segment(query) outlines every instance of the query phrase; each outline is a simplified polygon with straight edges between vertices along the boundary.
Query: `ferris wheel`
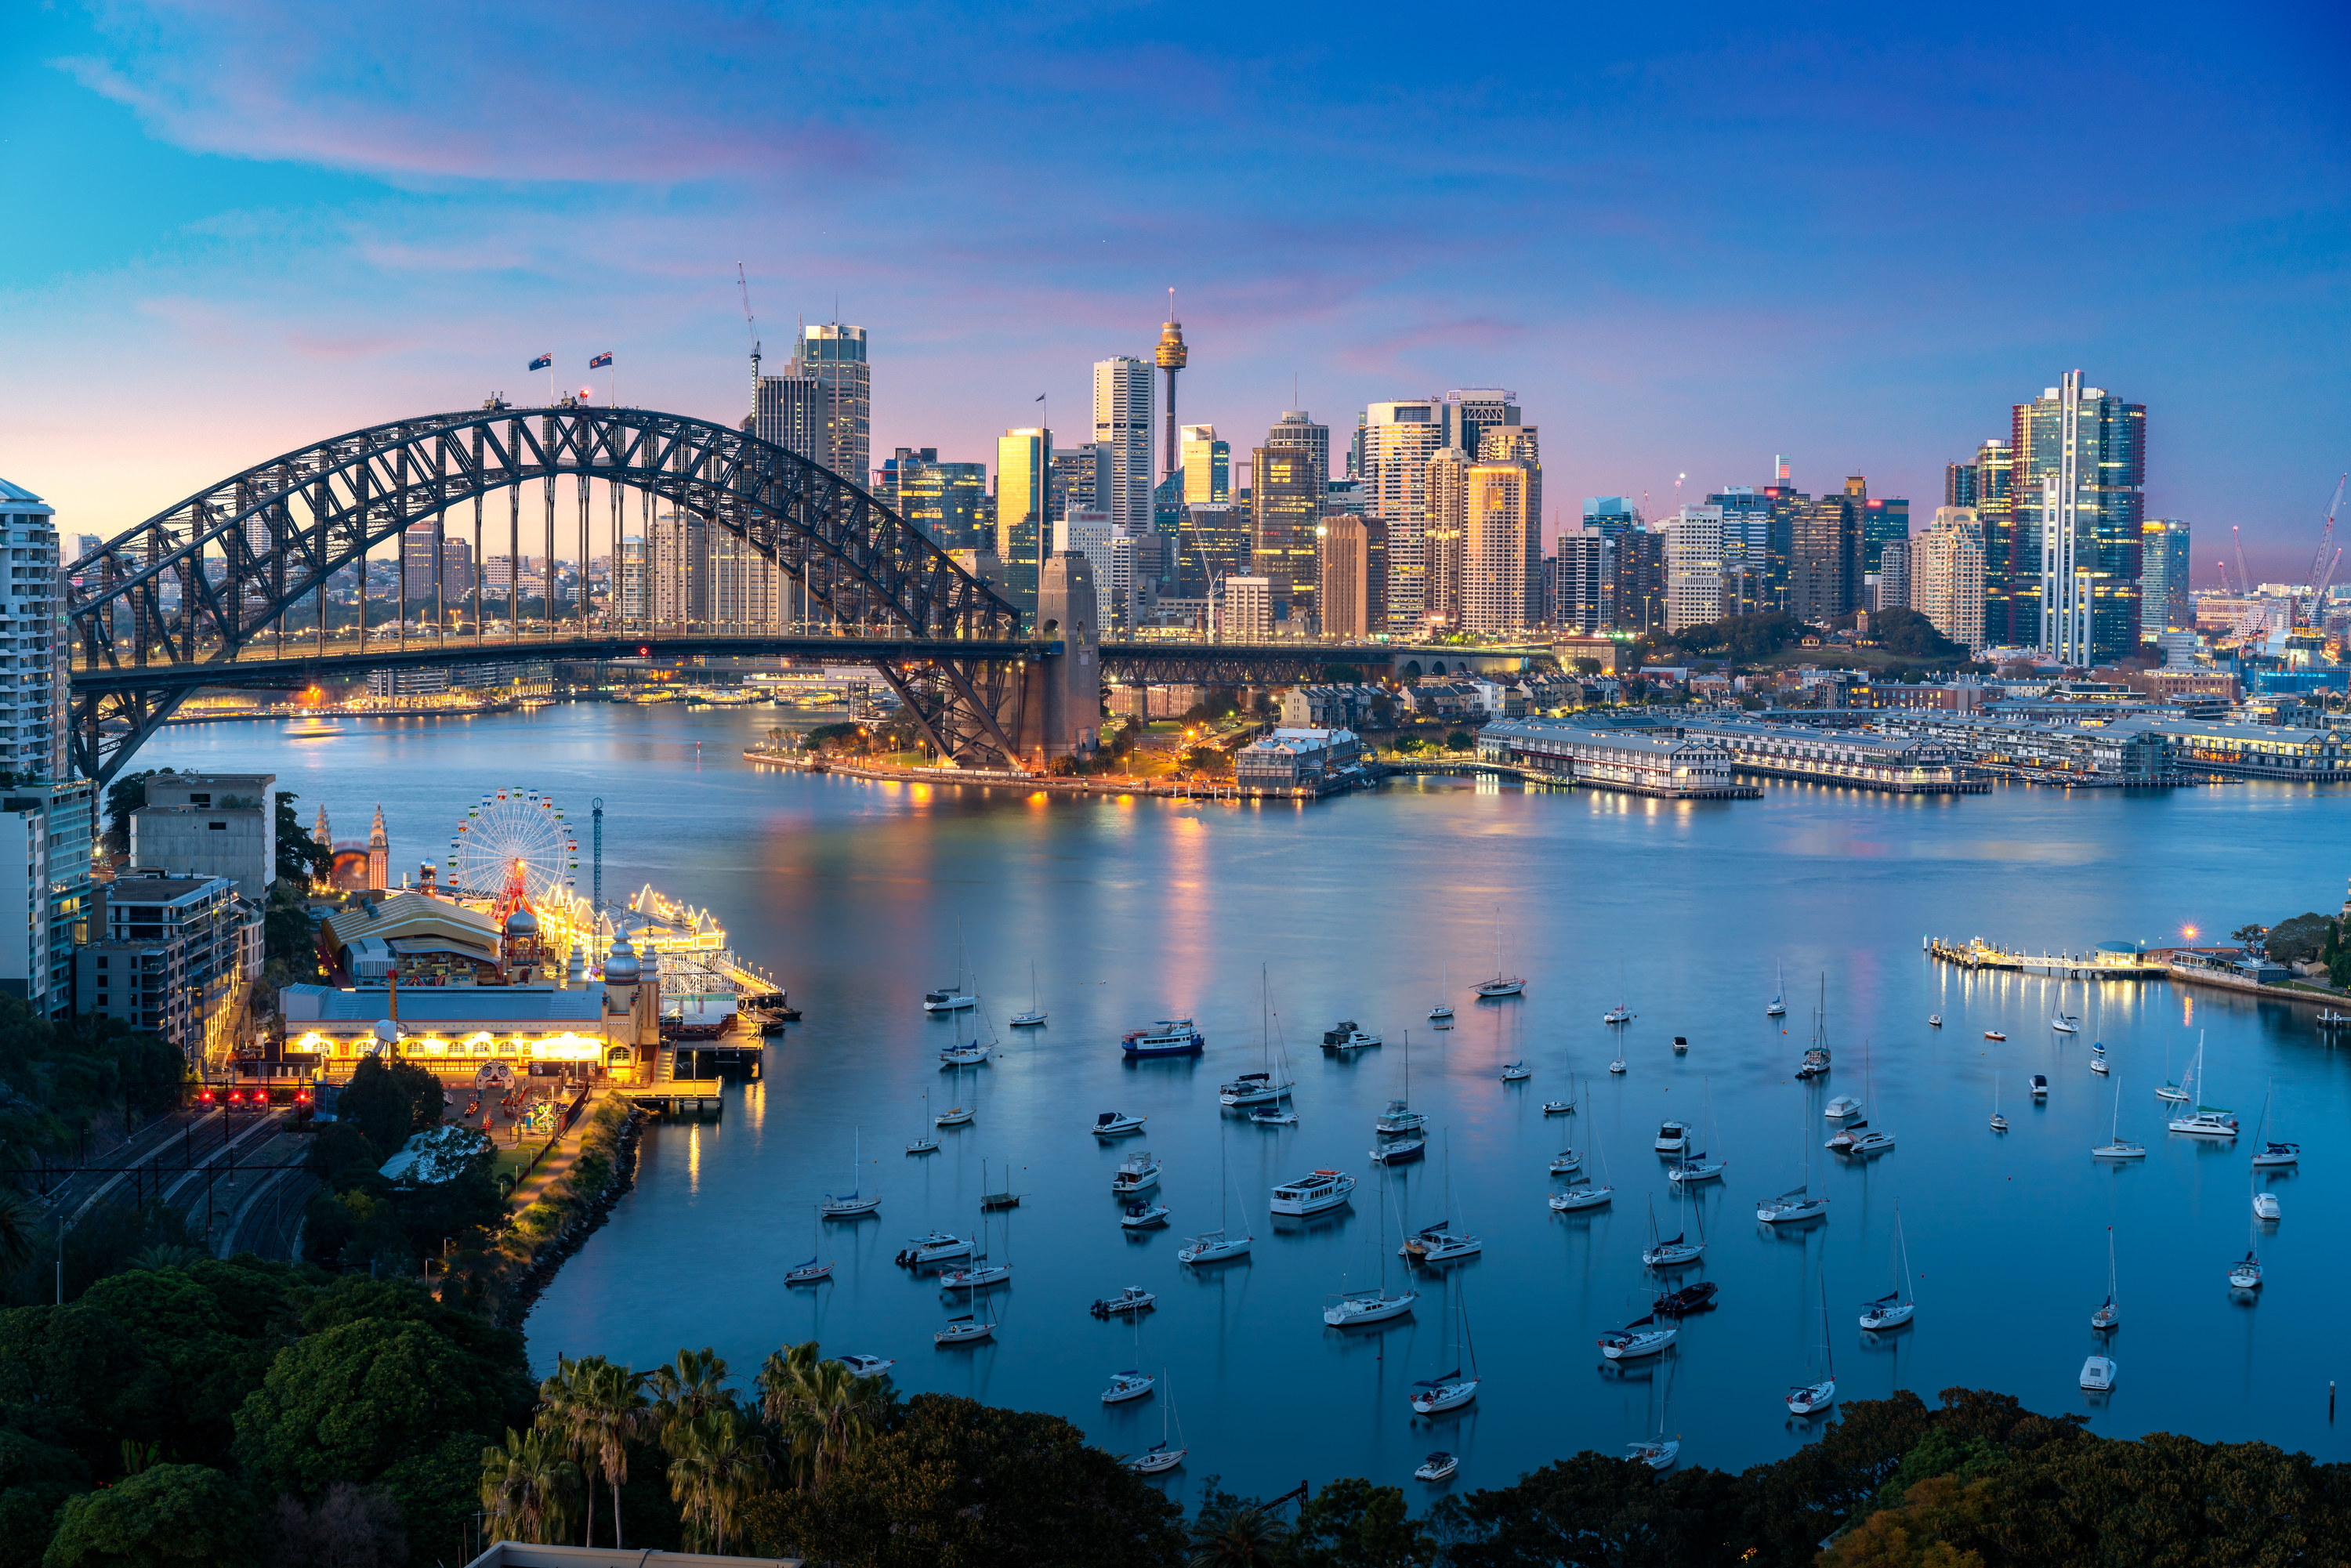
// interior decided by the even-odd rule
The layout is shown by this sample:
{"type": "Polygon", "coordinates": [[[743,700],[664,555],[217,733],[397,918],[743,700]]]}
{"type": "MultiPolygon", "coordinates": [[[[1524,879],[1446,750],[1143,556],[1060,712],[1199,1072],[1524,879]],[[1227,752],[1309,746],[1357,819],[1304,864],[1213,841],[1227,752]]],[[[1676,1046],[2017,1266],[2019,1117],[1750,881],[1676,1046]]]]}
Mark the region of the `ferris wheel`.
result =
{"type": "Polygon", "coordinates": [[[464,896],[498,897],[518,870],[525,894],[535,903],[571,894],[576,881],[578,845],[563,812],[550,796],[519,788],[488,791],[458,825],[451,840],[445,868],[449,892],[464,896]]]}

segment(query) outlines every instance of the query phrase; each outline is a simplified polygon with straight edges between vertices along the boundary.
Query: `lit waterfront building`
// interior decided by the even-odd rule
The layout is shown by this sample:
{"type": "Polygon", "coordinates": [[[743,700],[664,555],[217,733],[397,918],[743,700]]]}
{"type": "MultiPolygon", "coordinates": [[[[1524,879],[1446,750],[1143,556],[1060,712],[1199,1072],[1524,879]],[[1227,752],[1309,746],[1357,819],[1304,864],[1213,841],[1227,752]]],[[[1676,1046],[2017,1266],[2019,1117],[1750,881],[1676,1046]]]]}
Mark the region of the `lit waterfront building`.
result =
{"type": "Polygon", "coordinates": [[[1733,776],[1730,753],[1719,741],[1707,737],[1628,728],[1595,729],[1555,720],[1522,717],[1487,724],[1478,733],[1478,754],[1486,760],[1520,766],[1583,786],[1663,798],[1753,798],[1761,793],[1757,787],[1740,784],[1733,776]]]}
{"type": "Polygon", "coordinates": [[[1184,501],[1187,505],[1228,503],[1231,498],[1229,443],[1219,439],[1213,424],[1193,424],[1181,426],[1180,455],[1184,501]]]}
{"type": "Polygon", "coordinates": [[[2162,633],[2191,630],[2197,622],[2194,599],[2190,587],[2191,548],[2189,525],[2181,519],[2149,519],[2141,525],[2141,567],[2140,635],[2142,642],[2155,642],[2162,633]]]}
{"type": "Polygon", "coordinates": [[[1045,427],[1009,429],[998,441],[994,548],[1002,567],[1008,596],[1025,612],[1034,612],[1042,554],[1050,545],[1050,516],[1054,455],[1052,432],[1045,427]]]}
{"type": "Polygon", "coordinates": [[[1133,534],[1154,525],[1152,430],[1154,396],[1151,363],[1132,356],[1117,356],[1096,362],[1093,368],[1093,440],[1110,450],[1110,486],[1108,494],[1095,497],[1097,509],[1107,511],[1117,527],[1133,534]]]}
{"type": "Polygon", "coordinates": [[[1986,554],[1983,531],[1974,508],[1964,507],[1938,507],[1930,530],[1913,544],[1916,559],[1911,601],[1941,635],[1976,653],[1986,645],[1985,610],[1986,554]]]}

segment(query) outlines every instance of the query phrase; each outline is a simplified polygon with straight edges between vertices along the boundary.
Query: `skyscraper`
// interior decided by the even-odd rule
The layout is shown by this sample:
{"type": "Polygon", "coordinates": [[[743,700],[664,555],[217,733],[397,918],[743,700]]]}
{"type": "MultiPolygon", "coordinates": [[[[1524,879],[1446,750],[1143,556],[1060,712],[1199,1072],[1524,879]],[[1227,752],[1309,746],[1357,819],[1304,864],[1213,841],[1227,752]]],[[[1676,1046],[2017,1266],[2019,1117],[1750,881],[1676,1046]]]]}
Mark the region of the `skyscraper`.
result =
{"type": "Polygon", "coordinates": [[[1183,425],[1180,451],[1185,504],[1223,504],[1231,500],[1230,444],[1219,439],[1213,424],[1183,425]]]}
{"type": "Polygon", "coordinates": [[[1152,423],[1153,393],[1151,364],[1132,356],[1119,356],[1096,362],[1093,368],[1093,440],[1110,448],[1111,486],[1108,494],[1096,497],[1098,508],[1109,512],[1116,527],[1136,533],[1153,527],[1152,423]]]}
{"type": "Polygon", "coordinates": [[[1610,539],[1595,528],[1582,528],[1562,530],[1556,540],[1551,575],[1552,600],[1548,619],[1562,632],[1592,634],[1608,622],[1606,584],[1612,567],[1610,539]]]}
{"type": "Polygon", "coordinates": [[[2007,441],[1991,438],[1981,443],[1973,463],[1973,508],[1983,545],[1984,645],[2015,645],[2033,640],[2038,629],[2038,552],[2018,531],[2013,493],[2014,451],[2007,441]]]}
{"type": "Polygon", "coordinates": [[[1537,526],[1534,497],[1539,496],[1540,467],[1531,462],[1497,458],[1469,465],[1458,549],[1458,625],[1463,632],[1484,636],[1517,636],[1531,621],[1527,569],[1529,535],[1537,526]]]}
{"type": "MultiPolygon", "coordinates": [[[[5,583],[0,583],[0,622],[9,629],[13,654],[0,673],[0,770],[19,778],[64,782],[71,778],[68,761],[68,675],[70,650],[60,646],[62,579],[54,509],[36,495],[0,480],[0,528],[14,564],[5,583]]],[[[26,895],[37,901],[38,888],[27,888],[26,895]]]]}
{"type": "Polygon", "coordinates": [[[1055,457],[1050,429],[1034,427],[1008,430],[998,441],[995,550],[1001,560],[1007,591],[1024,611],[1034,612],[1043,553],[1050,545],[1050,531],[1047,525],[1055,457]]]}
{"type": "Polygon", "coordinates": [[[1719,508],[1722,516],[1721,560],[1724,578],[1720,614],[1725,617],[1769,612],[1779,602],[1771,551],[1772,499],[1768,491],[1736,486],[1707,497],[1707,505],[1719,508]]]}
{"type": "Polygon", "coordinates": [[[1169,288],[1169,319],[1163,323],[1163,331],[1155,351],[1155,362],[1165,377],[1165,426],[1164,478],[1173,475],[1179,464],[1176,417],[1176,375],[1188,362],[1188,350],[1182,335],[1181,323],[1174,319],[1174,288],[1169,288]]]}
{"type": "Polygon", "coordinates": [[[1483,433],[1496,425],[1518,425],[1521,419],[1516,392],[1498,389],[1458,390],[1448,391],[1439,402],[1446,444],[1456,446],[1474,458],[1484,456],[1483,433]]]}
{"type": "Polygon", "coordinates": [[[1425,548],[1429,458],[1445,445],[1439,403],[1425,399],[1369,404],[1358,434],[1367,517],[1385,524],[1387,550],[1386,621],[1392,632],[1403,633],[1421,623],[1425,608],[1427,570],[1425,548]]]}
{"type": "Polygon", "coordinates": [[[1462,557],[1467,524],[1470,457],[1460,448],[1447,444],[1431,455],[1426,464],[1425,517],[1421,532],[1424,581],[1419,631],[1439,635],[1461,630],[1462,557]]]}
{"type": "Polygon", "coordinates": [[[1722,619],[1723,557],[1723,514],[1720,507],[1686,506],[1659,524],[1664,538],[1667,582],[1666,630],[1676,632],[1722,619]]]}
{"type": "Polygon", "coordinates": [[[1371,580],[1369,541],[1366,520],[1353,517],[1328,517],[1317,527],[1319,564],[1318,600],[1323,636],[1338,639],[1361,639],[1373,633],[1379,627],[1374,617],[1378,605],[1371,580]]]}
{"type": "Polygon", "coordinates": [[[1110,448],[1103,443],[1088,443],[1077,446],[1058,448],[1052,455],[1049,515],[1056,519],[1070,510],[1108,510],[1107,501],[1112,490],[1110,448]]]}
{"type": "Polygon", "coordinates": [[[1843,492],[1795,506],[1791,512],[1787,611],[1808,624],[1824,624],[1858,608],[1862,579],[1862,545],[1859,511],[1853,496],[1843,492]]]}
{"type": "Polygon", "coordinates": [[[1982,528],[1973,508],[1947,507],[1938,509],[1928,532],[1915,541],[1911,602],[1943,636],[1976,653],[1985,646],[1985,555],[1982,528]]]}
{"type": "Polygon", "coordinates": [[[1542,532],[1542,490],[1538,427],[1518,423],[1512,408],[1512,421],[1480,425],[1477,453],[1481,463],[1515,463],[1524,469],[1522,537],[1523,556],[1519,573],[1526,588],[1526,599],[1519,618],[1522,625],[1546,620],[1547,606],[1541,591],[1542,532]]]}
{"type": "Polygon", "coordinates": [[[2162,632],[2194,630],[2195,610],[2189,586],[2190,533],[2188,522],[2178,519],[2148,519],[2141,528],[2141,596],[2140,637],[2143,642],[2155,642],[2162,632]]]}
{"type": "Polygon", "coordinates": [[[987,506],[986,467],[980,463],[939,462],[936,447],[914,449],[900,447],[877,473],[874,488],[876,496],[946,552],[978,549],[993,541],[994,525],[987,506]]]}
{"type": "Polygon", "coordinates": [[[2032,403],[2015,405],[2013,497],[2019,534],[2028,533],[2037,546],[2040,564],[2037,647],[2064,664],[2087,666],[2135,650],[2140,636],[2140,549],[2145,474],[2144,408],[2086,383],[2077,369],[2032,403]]]}
{"type": "Polygon", "coordinates": [[[1911,607],[1911,559],[1913,542],[1907,538],[1886,540],[1881,549],[1880,562],[1871,602],[1873,612],[1911,607]]]}
{"type": "Polygon", "coordinates": [[[830,466],[829,393],[825,382],[800,373],[796,363],[787,375],[761,376],[756,381],[751,431],[759,439],[782,447],[813,462],[830,466]]]}
{"type": "Polygon", "coordinates": [[[1321,574],[1317,528],[1322,520],[1321,495],[1311,452],[1301,446],[1268,446],[1254,450],[1251,466],[1252,547],[1250,574],[1270,580],[1276,620],[1288,618],[1292,632],[1302,631],[1315,614],[1315,587],[1321,574]]]}
{"type": "Polygon", "coordinates": [[[1277,423],[1270,429],[1265,444],[1270,446],[1298,446],[1306,448],[1311,455],[1316,483],[1322,487],[1318,496],[1327,493],[1331,474],[1329,457],[1330,437],[1328,427],[1314,422],[1305,410],[1285,410],[1277,423]]]}
{"type": "Polygon", "coordinates": [[[862,487],[871,476],[871,380],[865,329],[858,326],[827,323],[803,326],[799,355],[790,370],[793,376],[820,384],[825,390],[825,441],[818,461],[862,487]]]}

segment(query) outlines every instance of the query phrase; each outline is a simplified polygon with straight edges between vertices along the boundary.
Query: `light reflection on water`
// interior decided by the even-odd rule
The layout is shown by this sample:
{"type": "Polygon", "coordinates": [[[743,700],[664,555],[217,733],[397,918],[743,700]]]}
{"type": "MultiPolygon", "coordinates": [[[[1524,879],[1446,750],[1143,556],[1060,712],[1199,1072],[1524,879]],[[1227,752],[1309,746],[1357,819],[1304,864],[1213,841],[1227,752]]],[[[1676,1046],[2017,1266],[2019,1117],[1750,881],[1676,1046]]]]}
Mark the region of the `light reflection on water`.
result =
{"type": "Polygon", "coordinates": [[[172,729],[139,765],[270,768],[350,832],[381,801],[400,866],[435,857],[467,800],[515,782],[607,806],[606,895],[648,883],[715,910],[807,1011],[760,1083],[732,1087],[724,1118],[647,1135],[636,1190],[560,1275],[529,1322],[534,1360],[598,1350],[643,1365],[708,1343],[746,1375],[786,1338],[897,1356],[900,1385],[1060,1412],[1117,1452],[1158,1440],[1157,1399],[1104,1408],[1097,1394],[1117,1367],[1168,1368],[1191,1458],[1172,1487],[1216,1471],[1248,1491],[1357,1472],[1397,1481],[1433,1447],[1464,1454],[1458,1485],[1485,1486],[1584,1445],[1613,1452],[1666,1421],[1693,1462],[1739,1467],[1802,1442],[1779,1397],[1808,1375],[1823,1266],[1842,1395],[1987,1385],[2120,1436],[2163,1428],[2343,1455],[2324,1414],[2346,1273],[2340,1148],[2351,1083],[2302,1013],[2231,993],[1953,970],[1918,952],[1925,934],[2071,950],[2334,907],[2348,797],[2267,785],[2139,795],[2024,790],[1928,801],[1770,786],[1762,801],[1695,804],[1423,781],[1297,810],[897,788],[753,772],[737,752],[771,721],[758,712],[583,705],[496,719],[349,723],[334,739],[294,741],[253,724],[172,729]],[[1671,1369],[1604,1367],[1593,1336],[1643,1311],[1648,1197],[1677,1223],[1652,1142],[1659,1118],[1699,1115],[1706,1089],[1729,1178],[1697,1197],[1721,1308],[1687,1322],[1671,1369]],[[955,1308],[890,1261],[910,1234],[975,1225],[982,1155],[1029,1197],[989,1243],[1016,1266],[997,1342],[938,1353],[927,1336],[955,1308]],[[901,1154],[949,1034],[914,1004],[954,964],[958,917],[1005,1050],[979,1076],[979,1119],[923,1159],[901,1154]],[[1386,1330],[1342,1335],[1319,1322],[1325,1296],[1391,1270],[1399,1214],[1414,1227],[1449,1218],[1483,1237],[1486,1251],[1386,1330]],[[2233,1303],[2220,1275],[2249,1243],[2252,1125],[2274,1079],[2273,1121],[2306,1151],[2302,1170],[2263,1174],[2285,1215],[2260,1241],[2269,1281],[2257,1305],[2233,1303]],[[1217,1116],[1217,1082],[1258,1064],[1260,964],[1298,1080],[1299,1127],[1265,1130],[1217,1116]],[[808,1254],[811,1203],[845,1182],[856,1130],[883,1216],[824,1233],[836,1282],[788,1293],[779,1275],[808,1254]],[[1449,1366],[1447,1290],[1464,1293],[1486,1390],[1458,1419],[1415,1420],[1405,1389],[1449,1366]],[[2152,1089],[2182,1072],[2202,1031],[2211,1092],[2248,1129],[2231,1146],[2168,1135],[2152,1089]],[[1173,1250],[1216,1217],[1220,1126],[1232,1184],[1259,1239],[1250,1259],[1187,1278],[1173,1250]],[[1899,1142],[1874,1166],[1827,1166],[1820,1102],[1861,1090],[1862,1041],[1870,1041],[1872,1120],[1899,1142]],[[2119,1387],[2096,1406],[2075,1388],[2113,1225],[2120,1263],[2119,1387]],[[1385,1175],[1366,1162],[1373,1117],[1401,1087],[1404,1030],[1432,1157],[1385,1175]],[[1169,1229],[1123,1234],[1108,1174],[1139,1143],[1165,1159],[1169,1229]],[[1348,1210],[1277,1229],[1262,1209],[1267,1188],[1322,1165],[1364,1179],[1348,1210]],[[1901,1200],[1920,1312],[1910,1328],[1865,1336],[1857,1303],[1890,1288],[1895,1200],[1901,1200]],[[1204,1061],[1129,1065],[1114,1044],[1135,1023],[1189,1013],[1210,1038],[1204,1061]],[[1569,1140],[1617,1187],[1612,1208],[1554,1217],[1545,1164],[1569,1140]],[[1755,1224],[1752,1201],[1794,1185],[1806,1160],[1833,1199],[1827,1221],[1788,1235],[1755,1224]],[[1837,1070],[1826,1086],[1791,1082],[1823,971],[1837,1070]],[[2101,1167],[2115,1083],[2086,1070],[2088,1043],[2103,1040],[2122,1085],[2121,1134],[2150,1145],[2147,1162],[2101,1167]],[[1495,906],[1527,998],[1479,1007],[1465,992],[1491,961],[1495,906]],[[1140,1326],[1091,1319],[1085,1303],[1133,1282],[1161,1295],[1140,1326]],[[1386,1034],[1389,1045],[1342,1061],[1315,1042],[1342,1016],[1386,1034]],[[1099,1147],[1084,1128],[1109,1107],[1149,1115],[1143,1138],[1099,1147]],[[1599,1014],[1623,990],[1635,1011],[1618,1079],[1599,1014]],[[1424,1017],[1448,961],[1459,1027],[1435,1032],[1424,1017]],[[1049,1027],[1011,1032],[1035,961],[1049,1027]],[[1573,1132],[1539,1109],[1577,1080],[1573,1132]],[[2045,1027],[2060,1000],[2084,1021],[2070,1041],[2045,1027]],[[1791,1016],[1761,1015],[1781,963],[1791,1016]],[[2009,1135],[1986,1131],[1997,1071],[2009,1135]],[[1522,1056],[1534,1081],[1501,1085],[1499,1065],[1522,1056]]]}

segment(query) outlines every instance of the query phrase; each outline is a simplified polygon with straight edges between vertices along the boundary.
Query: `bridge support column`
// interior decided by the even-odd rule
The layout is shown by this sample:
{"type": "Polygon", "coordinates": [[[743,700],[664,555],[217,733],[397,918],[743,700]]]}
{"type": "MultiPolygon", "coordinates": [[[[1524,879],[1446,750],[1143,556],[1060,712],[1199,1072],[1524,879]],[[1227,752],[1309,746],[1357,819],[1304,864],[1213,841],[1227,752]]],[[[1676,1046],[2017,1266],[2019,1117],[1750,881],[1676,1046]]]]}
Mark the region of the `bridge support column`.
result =
{"type": "Polygon", "coordinates": [[[1040,568],[1037,618],[1038,633],[1051,650],[1048,657],[1023,664],[1012,707],[1004,716],[1025,765],[1041,768],[1062,756],[1091,756],[1098,741],[1101,723],[1101,665],[1098,602],[1089,561],[1078,552],[1062,552],[1047,558],[1040,568]]]}

